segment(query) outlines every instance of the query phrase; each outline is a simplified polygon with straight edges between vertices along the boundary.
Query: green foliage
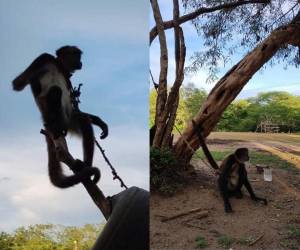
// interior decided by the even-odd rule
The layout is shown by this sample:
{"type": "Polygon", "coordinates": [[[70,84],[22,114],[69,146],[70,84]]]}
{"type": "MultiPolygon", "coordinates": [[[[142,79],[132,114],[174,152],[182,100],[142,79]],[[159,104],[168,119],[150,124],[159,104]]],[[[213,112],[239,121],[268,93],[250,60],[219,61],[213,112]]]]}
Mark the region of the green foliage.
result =
{"type": "MultiPolygon", "coordinates": [[[[229,62],[232,55],[242,51],[248,51],[252,49],[266,37],[276,28],[291,21],[299,10],[299,5],[293,5],[297,1],[283,0],[275,0],[265,4],[249,4],[237,7],[229,8],[225,8],[216,12],[207,13],[196,18],[192,22],[196,31],[200,38],[199,50],[194,52],[191,58],[192,62],[187,68],[187,72],[195,73],[200,69],[206,69],[208,72],[208,81],[216,81],[220,66],[221,68],[229,62]]],[[[282,46],[269,63],[271,65],[277,62],[285,66],[290,65],[299,66],[300,62],[300,58],[298,54],[298,49],[293,46],[282,46]]],[[[204,6],[208,8],[214,7],[222,4],[226,4],[233,1],[211,0],[183,0],[182,3],[186,13],[190,13],[204,6]]]]}
{"type": "Polygon", "coordinates": [[[206,99],[207,97],[207,92],[203,89],[196,88],[196,86],[192,83],[188,83],[188,85],[183,87],[182,94],[185,106],[185,109],[187,113],[187,119],[190,120],[198,113],[202,105],[206,99]]]}
{"type": "Polygon", "coordinates": [[[229,236],[225,235],[222,235],[218,237],[218,244],[222,247],[226,249],[230,248],[231,246],[235,241],[235,239],[229,236]]]}
{"type": "Polygon", "coordinates": [[[171,195],[175,193],[183,184],[183,178],[180,173],[181,169],[178,165],[176,160],[172,152],[168,149],[158,149],[151,146],[150,153],[150,182],[151,190],[156,190],[166,195],[171,195]]]}
{"type": "Polygon", "coordinates": [[[256,130],[258,124],[266,119],[270,119],[273,123],[277,123],[280,127],[280,130],[284,132],[293,132],[300,131],[300,97],[292,95],[290,93],[278,91],[279,92],[271,92],[261,93],[254,97],[243,100],[238,100],[230,104],[224,112],[222,118],[217,126],[217,130],[222,131],[238,131],[243,132],[256,130]]]}
{"type": "Polygon", "coordinates": [[[300,228],[295,226],[296,225],[288,225],[288,232],[289,236],[293,238],[297,238],[300,239],[300,228]]]}
{"type": "MultiPolygon", "coordinates": [[[[196,86],[192,83],[187,84],[189,85],[183,87],[180,91],[180,96],[179,103],[176,115],[175,125],[180,131],[184,129],[187,121],[191,120],[196,114],[200,109],[207,96],[207,94],[205,90],[194,87],[196,86]]],[[[151,128],[154,124],[155,118],[156,103],[157,93],[155,89],[150,89],[150,111],[149,124],[151,128]]],[[[177,133],[177,130],[174,130],[174,133],[177,133]]]]}
{"type": "Polygon", "coordinates": [[[199,249],[203,249],[207,247],[208,246],[208,242],[207,241],[203,236],[199,235],[196,237],[196,248],[199,249]]]}
{"type": "MultiPolygon", "coordinates": [[[[221,119],[217,125],[216,130],[219,131],[245,132],[250,131],[256,131],[258,124],[264,120],[269,119],[274,123],[279,124],[281,132],[300,132],[300,97],[286,92],[282,92],[271,92],[261,93],[254,97],[242,100],[235,101],[228,106],[224,112],[221,119]]],[[[205,90],[196,88],[193,83],[190,83],[181,89],[179,106],[177,111],[176,126],[181,130],[185,128],[186,122],[191,120],[199,111],[207,96],[205,90]]],[[[150,126],[154,124],[155,106],[156,94],[155,90],[151,90],[150,95],[150,126]]]]}
{"type": "Polygon", "coordinates": [[[35,225],[27,227],[20,227],[10,234],[4,232],[0,233],[0,249],[3,250],[72,250],[74,249],[87,250],[91,249],[95,242],[103,227],[103,225],[94,225],[88,224],[82,227],[70,227],[58,226],[50,224],[45,225],[35,225]]]}
{"type": "Polygon", "coordinates": [[[11,250],[13,246],[14,242],[12,241],[14,240],[12,236],[10,234],[3,232],[1,232],[0,235],[0,249],[3,250],[11,250]]]}
{"type": "Polygon", "coordinates": [[[149,122],[150,128],[154,125],[155,117],[156,103],[157,93],[155,89],[151,89],[149,97],[150,98],[149,109],[150,113],[149,118],[149,122]]]}

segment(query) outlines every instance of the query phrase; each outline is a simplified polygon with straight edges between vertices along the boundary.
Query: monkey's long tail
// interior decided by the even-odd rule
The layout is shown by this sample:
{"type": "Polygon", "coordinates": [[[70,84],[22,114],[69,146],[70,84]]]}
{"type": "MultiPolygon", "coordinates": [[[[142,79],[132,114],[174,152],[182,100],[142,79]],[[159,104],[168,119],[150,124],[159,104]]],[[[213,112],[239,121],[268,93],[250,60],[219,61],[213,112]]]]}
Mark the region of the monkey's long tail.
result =
{"type": "Polygon", "coordinates": [[[48,168],[50,180],[53,185],[60,188],[67,188],[80,183],[88,179],[93,176],[93,182],[96,184],[99,180],[101,175],[99,169],[90,166],[86,166],[82,161],[76,160],[75,164],[71,169],[76,173],[73,175],[67,176],[63,174],[63,169],[61,163],[57,160],[56,155],[55,147],[53,141],[47,135],[46,138],[48,150],[48,168]]]}
{"type": "Polygon", "coordinates": [[[93,176],[93,182],[96,184],[99,180],[101,175],[99,169],[94,167],[85,166],[84,163],[79,160],[76,161],[77,166],[74,166],[74,170],[79,168],[80,166],[80,170],[73,175],[68,176],[64,175],[63,170],[61,164],[57,161],[50,163],[50,160],[49,163],[49,175],[51,183],[55,186],[61,188],[67,188],[73,186],[82,182],[88,179],[93,176]]]}

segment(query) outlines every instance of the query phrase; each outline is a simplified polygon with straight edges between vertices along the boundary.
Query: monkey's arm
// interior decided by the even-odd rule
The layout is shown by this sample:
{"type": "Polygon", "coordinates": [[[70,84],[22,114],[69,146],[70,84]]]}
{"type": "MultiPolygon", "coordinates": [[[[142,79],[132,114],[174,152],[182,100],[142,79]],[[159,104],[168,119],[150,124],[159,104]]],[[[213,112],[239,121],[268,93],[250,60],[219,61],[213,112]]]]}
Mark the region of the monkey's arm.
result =
{"type": "Polygon", "coordinates": [[[82,113],[88,116],[93,124],[99,126],[101,128],[102,132],[100,138],[103,139],[107,137],[108,135],[108,126],[102,119],[97,116],[90,114],[86,113],[82,113]]]}
{"type": "Polygon", "coordinates": [[[223,160],[223,161],[220,167],[220,173],[218,181],[219,189],[222,196],[224,202],[224,206],[225,210],[226,213],[233,212],[229,199],[228,180],[230,172],[231,165],[230,156],[223,160]]]}
{"type": "Polygon", "coordinates": [[[18,91],[20,91],[24,89],[27,84],[29,84],[31,79],[36,77],[40,74],[43,73],[43,67],[47,62],[55,60],[55,59],[52,55],[45,53],[41,55],[34,60],[27,69],[14,79],[12,83],[13,87],[13,90],[18,91]]]}
{"type": "Polygon", "coordinates": [[[252,200],[257,201],[263,201],[266,206],[267,204],[267,200],[265,198],[261,198],[256,196],[249,181],[247,176],[247,172],[245,168],[246,167],[242,167],[245,169],[243,170],[245,173],[245,177],[244,184],[249,193],[252,200]]]}

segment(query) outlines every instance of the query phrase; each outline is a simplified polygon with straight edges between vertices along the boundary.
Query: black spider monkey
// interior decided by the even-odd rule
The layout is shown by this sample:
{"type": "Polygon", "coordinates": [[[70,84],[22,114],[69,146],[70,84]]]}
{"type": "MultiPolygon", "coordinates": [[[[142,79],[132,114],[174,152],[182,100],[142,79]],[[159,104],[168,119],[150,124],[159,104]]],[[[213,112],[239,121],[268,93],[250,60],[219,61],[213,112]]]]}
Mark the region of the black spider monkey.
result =
{"type": "Polygon", "coordinates": [[[81,111],[75,108],[71,98],[72,86],[70,79],[75,70],[80,70],[82,67],[81,59],[82,51],[78,48],[74,46],[64,46],[56,51],[56,57],[49,54],[45,53],[36,58],[26,70],[13,80],[12,84],[15,91],[20,91],[24,89],[27,84],[30,84],[33,95],[41,113],[45,128],[50,133],[51,137],[46,136],[47,147],[48,151],[48,160],[49,176],[52,184],[63,189],[79,183],[93,176],[93,182],[97,183],[100,177],[100,171],[96,168],[92,166],[94,150],[94,135],[92,123],[98,126],[102,129],[101,139],[104,139],[108,134],[108,125],[98,117],[81,111]],[[68,131],[73,132],[82,136],[84,157],[83,162],[77,159],[73,162],[65,162],[72,169],[76,171],[75,175],[67,176],[64,175],[59,159],[56,146],[62,141],[67,148],[65,138],[68,131]]]}
{"type": "Polygon", "coordinates": [[[243,194],[241,190],[242,186],[244,185],[248,191],[252,200],[257,201],[263,201],[264,204],[267,205],[267,200],[264,198],[257,197],[254,192],[251,186],[247,176],[247,172],[245,166],[245,162],[249,161],[249,157],[248,148],[238,148],[235,152],[224,159],[220,167],[220,173],[218,181],[219,189],[224,201],[225,212],[230,213],[228,212],[233,212],[231,205],[229,201],[229,197],[234,196],[239,199],[243,197],[243,194]]]}
{"type": "Polygon", "coordinates": [[[224,201],[225,213],[233,212],[229,199],[231,196],[235,196],[237,198],[242,198],[243,194],[241,189],[244,184],[251,197],[254,201],[263,201],[266,206],[267,204],[267,200],[256,196],[251,186],[247,176],[247,172],[245,166],[245,162],[249,161],[249,155],[248,148],[238,148],[235,152],[224,159],[220,167],[220,169],[208,149],[206,144],[200,127],[196,125],[196,121],[192,120],[193,125],[196,130],[196,132],[204,153],[210,163],[214,169],[218,169],[219,178],[218,179],[218,184],[220,192],[224,201]]]}

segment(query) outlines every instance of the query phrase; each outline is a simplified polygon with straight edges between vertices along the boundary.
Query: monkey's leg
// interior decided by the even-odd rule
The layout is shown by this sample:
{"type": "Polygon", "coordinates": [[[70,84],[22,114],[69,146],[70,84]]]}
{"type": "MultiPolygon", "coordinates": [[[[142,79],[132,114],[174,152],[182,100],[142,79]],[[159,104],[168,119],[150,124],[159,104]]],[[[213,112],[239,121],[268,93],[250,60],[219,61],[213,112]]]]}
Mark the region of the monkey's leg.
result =
{"type": "Polygon", "coordinates": [[[241,190],[242,189],[239,189],[235,191],[234,196],[238,199],[242,199],[243,198],[243,194],[241,190]]]}
{"type": "Polygon", "coordinates": [[[248,178],[246,176],[244,184],[250,195],[252,200],[257,201],[263,201],[264,204],[267,205],[267,200],[264,198],[257,197],[254,192],[249,181],[248,182],[248,178]]]}
{"type": "Polygon", "coordinates": [[[229,191],[227,187],[227,183],[223,178],[219,178],[218,182],[219,186],[219,189],[224,202],[224,208],[226,213],[228,213],[233,212],[229,199],[230,196],[229,191]]]}
{"type": "Polygon", "coordinates": [[[84,163],[88,166],[92,166],[93,162],[94,148],[94,134],[90,119],[88,118],[90,117],[83,113],[80,113],[77,117],[79,124],[82,136],[83,150],[83,158],[84,163]]]}
{"type": "Polygon", "coordinates": [[[76,164],[75,160],[69,152],[66,140],[64,136],[60,136],[59,138],[55,139],[53,139],[53,144],[54,142],[56,152],[56,156],[59,161],[63,162],[67,165],[71,167],[76,164]]]}
{"type": "Polygon", "coordinates": [[[43,112],[44,119],[45,123],[45,127],[50,131],[54,139],[56,139],[61,136],[65,136],[66,132],[66,125],[64,124],[63,113],[63,108],[61,102],[62,95],[62,91],[60,87],[56,86],[52,86],[49,90],[46,97],[46,102],[47,108],[46,112],[43,112]]]}

